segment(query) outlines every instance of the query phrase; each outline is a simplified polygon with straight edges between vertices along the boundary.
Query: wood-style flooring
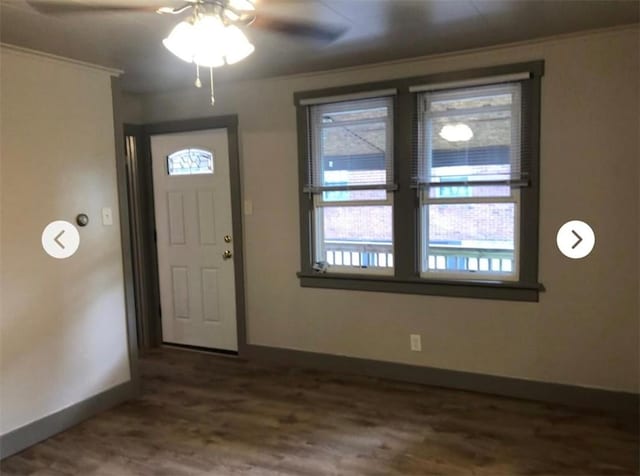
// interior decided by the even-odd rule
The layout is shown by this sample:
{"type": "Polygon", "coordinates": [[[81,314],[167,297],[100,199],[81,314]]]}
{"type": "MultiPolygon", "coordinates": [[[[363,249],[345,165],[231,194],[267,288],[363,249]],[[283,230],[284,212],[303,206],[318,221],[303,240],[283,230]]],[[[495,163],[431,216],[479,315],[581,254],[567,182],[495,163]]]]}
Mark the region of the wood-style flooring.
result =
{"type": "Polygon", "coordinates": [[[243,362],[238,359],[172,349],[160,349],[141,358],[142,395],[5,460],[0,465],[2,475],[108,475],[115,476],[146,475],[184,476],[189,475],[380,475],[632,475],[639,473],[639,435],[604,415],[563,407],[396,382],[243,362]]]}

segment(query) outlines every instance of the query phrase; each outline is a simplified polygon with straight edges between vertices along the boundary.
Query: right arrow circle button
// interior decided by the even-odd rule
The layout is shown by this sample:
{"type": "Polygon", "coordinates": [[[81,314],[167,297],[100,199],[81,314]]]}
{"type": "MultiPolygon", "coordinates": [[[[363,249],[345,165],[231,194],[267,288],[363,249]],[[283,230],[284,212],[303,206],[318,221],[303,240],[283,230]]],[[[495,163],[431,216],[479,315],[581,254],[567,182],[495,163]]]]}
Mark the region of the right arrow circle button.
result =
{"type": "Polygon", "coordinates": [[[564,224],[558,231],[556,238],[558,249],[567,257],[573,259],[580,259],[585,257],[590,254],[594,247],[595,243],[595,235],[591,227],[585,222],[577,220],[573,220],[564,224]]]}

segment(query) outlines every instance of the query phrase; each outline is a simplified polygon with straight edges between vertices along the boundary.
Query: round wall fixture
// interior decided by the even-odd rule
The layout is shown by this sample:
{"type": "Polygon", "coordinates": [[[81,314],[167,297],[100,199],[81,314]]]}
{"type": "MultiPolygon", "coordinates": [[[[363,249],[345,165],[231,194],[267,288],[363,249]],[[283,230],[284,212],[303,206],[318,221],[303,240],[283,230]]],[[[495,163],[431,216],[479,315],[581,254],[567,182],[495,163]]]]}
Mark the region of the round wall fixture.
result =
{"type": "Polygon", "coordinates": [[[82,227],[86,226],[89,222],[89,218],[86,214],[82,213],[82,214],[77,215],[76,219],[76,223],[80,226],[82,227]]]}

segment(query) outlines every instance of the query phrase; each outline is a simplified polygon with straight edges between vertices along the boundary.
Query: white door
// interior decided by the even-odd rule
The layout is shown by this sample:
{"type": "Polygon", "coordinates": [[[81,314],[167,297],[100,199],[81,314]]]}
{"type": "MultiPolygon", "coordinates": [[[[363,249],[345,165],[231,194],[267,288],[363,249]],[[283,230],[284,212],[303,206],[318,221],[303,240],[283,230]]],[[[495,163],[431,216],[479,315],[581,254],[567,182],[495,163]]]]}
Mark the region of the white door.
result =
{"type": "Polygon", "coordinates": [[[235,297],[232,224],[228,140],[226,128],[193,132],[151,136],[158,260],[163,338],[163,342],[226,350],[237,350],[237,338],[235,297]]]}

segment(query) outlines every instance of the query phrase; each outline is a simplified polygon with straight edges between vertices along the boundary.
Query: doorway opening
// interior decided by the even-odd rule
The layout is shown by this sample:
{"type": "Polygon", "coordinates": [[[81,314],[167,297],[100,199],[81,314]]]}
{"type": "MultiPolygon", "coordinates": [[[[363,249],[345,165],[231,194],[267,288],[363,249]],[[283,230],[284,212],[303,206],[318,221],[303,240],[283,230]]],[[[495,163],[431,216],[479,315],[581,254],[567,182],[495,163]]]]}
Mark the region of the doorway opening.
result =
{"type": "Polygon", "coordinates": [[[124,126],[128,200],[129,204],[138,344],[139,349],[156,347],[162,344],[242,355],[246,343],[243,263],[240,167],[238,145],[237,116],[233,115],[153,124],[124,126]]]}

